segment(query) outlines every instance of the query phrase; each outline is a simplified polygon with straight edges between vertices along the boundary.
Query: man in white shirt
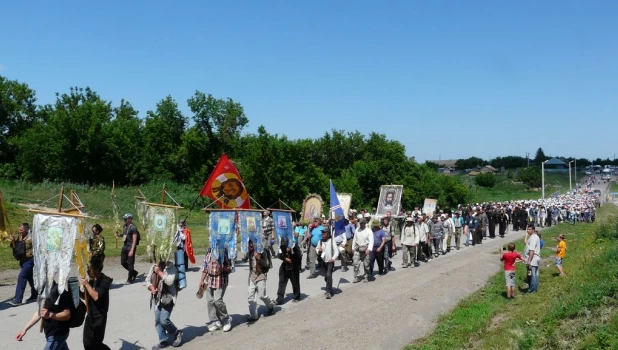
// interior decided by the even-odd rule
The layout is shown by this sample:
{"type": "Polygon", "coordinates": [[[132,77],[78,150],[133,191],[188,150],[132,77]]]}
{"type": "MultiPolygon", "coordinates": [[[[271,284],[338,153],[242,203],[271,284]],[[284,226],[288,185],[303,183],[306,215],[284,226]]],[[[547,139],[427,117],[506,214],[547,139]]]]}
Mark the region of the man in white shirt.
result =
{"type": "Polygon", "coordinates": [[[326,226],[322,232],[322,240],[318,243],[317,250],[322,260],[325,264],[325,274],[326,290],[325,295],[326,299],[331,299],[332,295],[332,276],[336,259],[338,258],[339,254],[338,246],[336,245],[334,241],[331,237],[330,228],[326,226]]]}
{"type": "Polygon", "coordinates": [[[365,219],[359,220],[359,227],[353,238],[352,248],[354,253],[353,257],[354,275],[353,283],[358,283],[360,274],[360,263],[363,262],[364,268],[364,274],[365,282],[368,281],[369,266],[371,250],[373,249],[374,241],[373,243],[374,238],[373,231],[369,228],[367,226],[365,219]]]}
{"type": "Polygon", "coordinates": [[[348,259],[346,249],[348,228],[346,226],[346,232],[344,232],[338,235],[334,238],[334,241],[337,247],[337,249],[339,253],[339,258],[341,259],[341,263],[342,269],[344,272],[348,271],[347,262],[348,264],[348,259]]]}
{"type": "Polygon", "coordinates": [[[530,272],[530,281],[528,289],[528,293],[534,293],[538,291],[539,281],[540,250],[540,239],[536,232],[534,225],[528,225],[528,232],[530,236],[527,241],[526,246],[526,251],[527,255],[526,260],[526,264],[530,272]]]}
{"type": "Polygon", "coordinates": [[[450,252],[450,246],[451,238],[455,233],[455,228],[454,223],[450,218],[449,214],[447,213],[446,213],[442,215],[443,220],[444,230],[444,234],[442,240],[442,247],[443,255],[448,252],[450,252]]]}
{"type": "Polygon", "coordinates": [[[424,255],[424,262],[429,262],[431,255],[429,249],[429,234],[430,234],[428,225],[424,221],[423,216],[419,216],[417,220],[418,224],[419,234],[419,243],[417,251],[417,262],[424,255]]]}

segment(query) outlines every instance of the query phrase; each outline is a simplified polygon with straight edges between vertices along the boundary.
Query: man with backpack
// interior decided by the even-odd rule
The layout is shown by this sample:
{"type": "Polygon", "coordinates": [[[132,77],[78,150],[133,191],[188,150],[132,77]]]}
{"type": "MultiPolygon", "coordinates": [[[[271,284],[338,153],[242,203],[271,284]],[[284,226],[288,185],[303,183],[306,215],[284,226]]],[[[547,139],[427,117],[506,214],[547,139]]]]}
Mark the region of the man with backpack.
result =
{"type": "Polygon", "coordinates": [[[168,339],[170,335],[174,338],[172,346],[177,347],[181,345],[183,332],[176,327],[170,318],[173,308],[177,300],[177,271],[176,267],[172,262],[166,261],[161,261],[152,267],[147,278],[147,287],[151,294],[151,307],[154,301],[155,327],[158,334],[159,343],[151,348],[154,350],[158,350],[169,346],[168,339]]]}
{"type": "Polygon", "coordinates": [[[31,292],[30,296],[26,301],[26,303],[32,302],[37,300],[38,294],[34,286],[33,275],[34,264],[32,238],[29,231],[29,223],[22,223],[19,227],[19,231],[20,235],[16,241],[14,235],[10,235],[11,244],[14,258],[19,261],[21,269],[19,274],[14,298],[9,303],[10,305],[15,306],[21,305],[27,282],[30,286],[31,292]]]}
{"type": "Polygon", "coordinates": [[[63,291],[60,295],[57,283],[54,281],[49,294],[49,298],[45,299],[43,306],[40,310],[37,308],[31,319],[26,325],[23,330],[18,333],[16,337],[16,341],[21,341],[29,329],[37,323],[42,317],[43,321],[43,330],[47,341],[44,349],[49,349],[64,350],[69,348],[66,343],[71,326],[72,309],[75,309],[71,294],[68,289],[63,291]]]}
{"type": "Polygon", "coordinates": [[[85,350],[109,350],[110,348],[103,343],[107,320],[107,315],[109,307],[109,292],[112,282],[111,278],[102,273],[103,265],[103,261],[99,258],[92,258],[90,264],[90,269],[93,278],[89,281],[84,278],[80,278],[80,284],[84,289],[83,296],[87,295],[86,299],[88,303],[88,314],[85,320],[83,331],[83,344],[85,350]]]}
{"type": "Polygon", "coordinates": [[[255,251],[253,242],[249,239],[248,246],[248,258],[249,266],[248,289],[249,317],[248,321],[251,322],[257,321],[259,317],[257,313],[257,298],[260,298],[267,308],[268,315],[272,315],[274,310],[274,306],[271,300],[267,295],[266,288],[267,273],[272,266],[270,251],[266,248],[261,254],[255,251]]]}
{"type": "Polygon", "coordinates": [[[123,216],[124,221],[123,232],[123,238],[124,242],[121,254],[121,264],[128,272],[127,284],[130,284],[134,282],[138,274],[138,272],[134,270],[136,248],[140,240],[140,235],[136,226],[132,223],[133,215],[128,213],[123,216]]]}

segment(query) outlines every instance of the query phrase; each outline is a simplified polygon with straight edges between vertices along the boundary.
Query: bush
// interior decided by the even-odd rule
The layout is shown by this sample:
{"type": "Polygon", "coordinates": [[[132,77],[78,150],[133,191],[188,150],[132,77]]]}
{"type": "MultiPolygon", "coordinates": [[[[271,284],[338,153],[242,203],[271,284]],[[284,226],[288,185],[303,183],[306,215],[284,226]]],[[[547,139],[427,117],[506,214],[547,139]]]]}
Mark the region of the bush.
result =
{"type": "Polygon", "coordinates": [[[490,188],[495,186],[496,184],[496,176],[492,173],[484,173],[477,175],[475,178],[476,183],[478,186],[490,188]]]}
{"type": "Polygon", "coordinates": [[[514,177],[514,173],[512,169],[508,169],[507,172],[507,178],[509,179],[513,179],[514,177]]]}
{"type": "Polygon", "coordinates": [[[531,188],[539,188],[542,184],[542,177],[540,167],[532,166],[528,168],[523,168],[519,170],[518,175],[520,181],[526,185],[531,188]]]}
{"type": "Polygon", "coordinates": [[[607,239],[612,240],[618,239],[618,218],[613,217],[608,220],[603,221],[595,231],[595,237],[598,241],[599,239],[603,240],[607,239]]]}

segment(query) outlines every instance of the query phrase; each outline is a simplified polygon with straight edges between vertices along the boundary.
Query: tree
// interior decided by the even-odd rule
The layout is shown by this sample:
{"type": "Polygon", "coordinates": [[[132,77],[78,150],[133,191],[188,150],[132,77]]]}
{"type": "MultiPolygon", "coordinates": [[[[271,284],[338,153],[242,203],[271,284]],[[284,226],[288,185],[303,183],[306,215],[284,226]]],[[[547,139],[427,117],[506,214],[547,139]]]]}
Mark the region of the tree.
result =
{"type": "Polygon", "coordinates": [[[483,166],[487,164],[488,163],[484,160],[480,158],[476,157],[469,157],[471,158],[457,160],[456,163],[457,168],[464,170],[466,169],[470,169],[474,168],[478,166],[483,166]]]}
{"type": "Polygon", "coordinates": [[[423,164],[426,166],[434,170],[435,171],[436,171],[441,167],[436,163],[433,162],[427,161],[423,164]]]}
{"type": "Polygon", "coordinates": [[[519,169],[518,174],[520,181],[526,185],[531,188],[537,188],[541,186],[542,182],[542,178],[541,169],[536,166],[532,166],[528,168],[523,168],[519,169]]]}
{"type": "Polygon", "coordinates": [[[508,156],[504,157],[497,157],[493,159],[489,162],[493,167],[499,169],[503,167],[506,169],[515,169],[527,165],[526,158],[519,156],[508,156]]]}
{"type": "Polygon", "coordinates": [[[15,161],[18,148],[16,144],[18,138],[30,128],[38,119],[36,100],[36,96],[34,90],[30,89],[27,84],[12,80],[9,80],[0,75],[0,163],[11,163],[15,161]]]}
{"type": "Polygon", "coordinates": [[[539,147],[537,151],[536,150],[536,155],[534,160],[534,164],[538,165],[536,166],[541,166],[541,163],[549,159],[545,154],[542,148],[539,147]]]}
{"type": "Polygon", "coordinates": [[[176,102],[170,95],[158,102],[155,111],[148,111],[143,132],[144,144],[145,150],[143,157],[145,168],[149,173],[149,180],[165,179],[178,180],[183,177],[183,170],[180,166],[181,162],[179,150],[183,140],[182,139],[187,121],[180,111],[176,102]]]}
{"type": "Polygon", "coordinates": [[[475,181],[478,186],[490,188],[495,186],[496,182],[496,176],[492,173],[481,173],[475,177],[475,181]]]}
{"type": "Polygon", "coordinates": [[[193,96],[187,100],[188,105],[190,109],[194,114],[192,118],[196,126],[206,134],[215,153],[224,153],[232,154],[235,147],[240,137],[240,133],[248,123],[248,119],[244,113],[244,109],[240,103],[236,103],[231,98],[225,99],[217,99],[212,96],[196,90],[193,96]]]}

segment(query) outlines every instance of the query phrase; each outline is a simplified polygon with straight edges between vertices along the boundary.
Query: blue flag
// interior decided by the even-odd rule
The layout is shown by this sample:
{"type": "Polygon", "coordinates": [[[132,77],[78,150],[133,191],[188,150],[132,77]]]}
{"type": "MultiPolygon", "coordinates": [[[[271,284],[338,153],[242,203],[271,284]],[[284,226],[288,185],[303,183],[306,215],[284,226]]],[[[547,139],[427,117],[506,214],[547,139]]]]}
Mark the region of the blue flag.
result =
{"type": "Polygon", "coordinates": [[[334,187],[332,181],[330,181],[330,212],[334,212],[334,227],[335,237],[345,232],[345,221],[344,223],[345,217],[344,212],[341,206],[334,187]]]}

